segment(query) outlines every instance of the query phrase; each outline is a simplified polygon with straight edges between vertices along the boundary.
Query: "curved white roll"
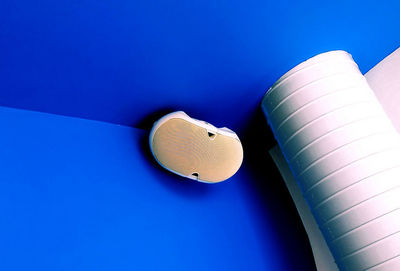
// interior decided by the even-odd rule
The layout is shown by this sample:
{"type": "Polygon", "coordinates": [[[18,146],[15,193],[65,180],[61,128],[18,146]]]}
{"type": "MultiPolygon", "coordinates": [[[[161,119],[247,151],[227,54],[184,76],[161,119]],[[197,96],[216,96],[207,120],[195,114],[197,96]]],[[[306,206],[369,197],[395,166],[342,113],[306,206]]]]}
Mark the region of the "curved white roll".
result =
{"type": "Polygon", "coordinates": [[[262,103],[263,110],[285,157],[306,199],[340,269],[345,270],[386,270],[395,266],[400,270],[398,257],[400,253],[400,138],[351,56],[343,51],[334,51],[322,54],[302,63],[283,76],[267,92],[262,103]]]}

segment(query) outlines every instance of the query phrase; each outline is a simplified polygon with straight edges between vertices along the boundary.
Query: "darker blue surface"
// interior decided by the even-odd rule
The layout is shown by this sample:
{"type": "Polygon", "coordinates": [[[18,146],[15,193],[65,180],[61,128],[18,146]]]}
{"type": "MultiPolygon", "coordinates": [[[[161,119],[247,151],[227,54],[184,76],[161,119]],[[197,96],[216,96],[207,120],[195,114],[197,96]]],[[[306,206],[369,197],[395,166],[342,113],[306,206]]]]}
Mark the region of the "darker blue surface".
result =
{"type": "Polygon", "coordinates": [[[64,1],[41,0],[37,1],[1,0],[0,8],[0,105],[9,106],[143,127],[142,119],[156,111],[166,109],[183,110],[200,119],[205,119],[217,126],[226,126],[236,129],[245,123],[259,103],[266,89],[280,76],[296,64],[318,53],[334,49],[343,49],[349,51],[360,65],[362,72],[367,71],[400,44],[398,15],[399,1],[273,1],[252,0],[248,1],[171,1],[155,0],[147,1],[105,0],[64,1]]]}
{"type": "Polygon", "coordinates": [[[20,110],[0,108],[0,122],[5,128],[0,135],[0,159],[1,163],[0,180],[0,270],[285,270],[292,265],[286,258],[287,248],[268,217],[268,212],[259,206],[259,199],[247,188],[248,174],[242,170],[229,181],[214,186],[185,180],[161,169],[149,160],[141,142],[147,142],[147,133],[137,129],[91,121],[20,110]]]}

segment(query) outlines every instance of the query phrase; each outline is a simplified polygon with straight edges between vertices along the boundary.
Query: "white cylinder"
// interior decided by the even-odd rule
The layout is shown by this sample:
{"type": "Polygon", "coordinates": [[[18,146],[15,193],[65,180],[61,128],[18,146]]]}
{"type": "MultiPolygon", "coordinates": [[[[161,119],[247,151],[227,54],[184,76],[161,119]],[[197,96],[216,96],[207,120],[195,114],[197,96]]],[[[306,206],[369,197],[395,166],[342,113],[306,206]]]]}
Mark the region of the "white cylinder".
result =
{"type": "Polygon", "coordinates": [[[302,63],[283,76],[267,91],[262,103],[262,107],[277,141],[313,213],[339,267],[343,270],[388,270],[392,268],[400,271],[400,262],[397,258],[400,254],[400,138],[351,56],[343,51],[333,51],[316,56],[302,63]]]}

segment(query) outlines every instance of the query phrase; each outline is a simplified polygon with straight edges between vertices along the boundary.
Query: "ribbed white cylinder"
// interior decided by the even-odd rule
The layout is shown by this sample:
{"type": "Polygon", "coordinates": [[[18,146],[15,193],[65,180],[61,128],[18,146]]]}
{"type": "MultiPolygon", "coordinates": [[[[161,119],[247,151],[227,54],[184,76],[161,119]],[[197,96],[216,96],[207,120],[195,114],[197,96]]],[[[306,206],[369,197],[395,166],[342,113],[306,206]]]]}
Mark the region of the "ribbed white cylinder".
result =
{"type": "Polygon", "coordinates": [[[388,118],[350,55],[343,51],[332,51],[312,58],[302,63],[287,73],[272,86],[266,94],[262,103],[264,112],[281,149],[292,171],[341,270],[387,270],[395,266],[400,271],[400,137],[388,118]]]}

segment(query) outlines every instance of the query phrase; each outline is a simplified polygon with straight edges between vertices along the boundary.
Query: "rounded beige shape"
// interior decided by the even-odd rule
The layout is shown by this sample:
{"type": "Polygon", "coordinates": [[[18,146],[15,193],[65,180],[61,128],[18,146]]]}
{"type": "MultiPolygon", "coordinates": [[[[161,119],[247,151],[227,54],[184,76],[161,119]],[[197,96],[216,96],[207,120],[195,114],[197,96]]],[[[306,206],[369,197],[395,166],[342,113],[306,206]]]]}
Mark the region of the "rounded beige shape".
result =
{"type": "Polygon", "coordinates": [[[180,175],[203,182],[214,183],[223,181],[235,174],[240,167],[243,159],[243,151],[241,143],[237,138],[216,132],[209,132],[206,128],[181,118],[171,118],[162,124],[154,133],[151,144],[153,154],[157,160],[162,166],[171,171],[180,175]]]}

